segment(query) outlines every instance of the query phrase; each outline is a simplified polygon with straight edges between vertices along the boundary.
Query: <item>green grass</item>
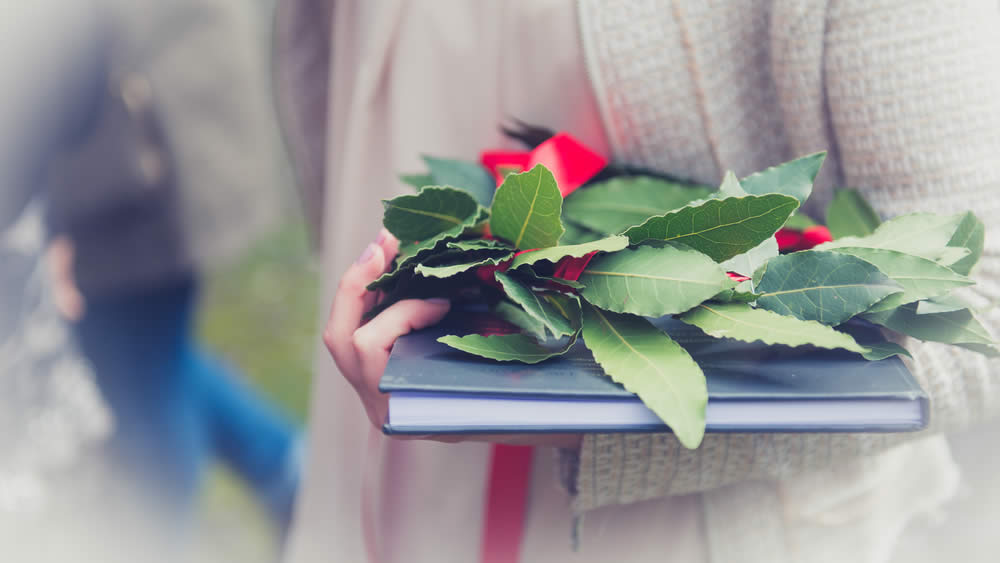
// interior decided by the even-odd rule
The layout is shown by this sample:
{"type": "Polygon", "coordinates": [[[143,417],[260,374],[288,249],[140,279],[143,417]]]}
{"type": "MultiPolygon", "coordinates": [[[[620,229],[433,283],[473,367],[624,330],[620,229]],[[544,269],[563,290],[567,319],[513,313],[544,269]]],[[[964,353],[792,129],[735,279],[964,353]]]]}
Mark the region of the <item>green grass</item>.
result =
{"type": "MultiPolygon", "coordinates": [[[[317,321],[318,279],[303,223],[293,219],[255,245],[233,265],[210,274],[202,298],[199,325],[199,337],[211,350],[221,355],[237,368],[255,388],[299,423],[304,423],[307,410],[313,356],[318,340],[317,321]]],[[[276,535],[272,525],[249,491],[237,477],[224,468],[216,467],[210,472],[201,504],[195,537],[197,563],[238,561],[244,563],[264,563],[276,560],[276,535]]]]}

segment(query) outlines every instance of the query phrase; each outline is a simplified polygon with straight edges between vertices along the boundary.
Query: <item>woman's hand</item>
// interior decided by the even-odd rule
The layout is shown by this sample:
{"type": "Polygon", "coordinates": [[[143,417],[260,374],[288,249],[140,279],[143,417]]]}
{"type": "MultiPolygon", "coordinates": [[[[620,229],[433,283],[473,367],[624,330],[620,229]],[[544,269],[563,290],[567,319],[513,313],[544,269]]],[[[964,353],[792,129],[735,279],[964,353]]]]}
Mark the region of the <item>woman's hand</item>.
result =
{"type": "Polygon", "coordinates": [[[443,318],[450,308],[449,301],[442,299],[420,300],[412,299],[397,302],[366,323],[363,319],[365,312],[375,305],[376,293],[367,290],[366,286],[375,280],[387,270],[398,251],[399,242],[384,228],[375,242],[368,245],[358,259],[344,274],[339,285],[324,334],[324,342],[341,372],[358,394],[373,425],[380,429],[387,414],[387,396],[378,391],[378,384],[386,365],[393,345],[397,338],[411,331],[431,326],[443,318]]]}
{"type": "MultiPolygon", "coordinates": [[[[375,242],[368,245],[359,258],[345,273],[341,279],[324,333],[324,342],[341,372],[357,393],[372,424],[380,430],[385,420],[388,408],[388,396],[378,391],[378,384],[386,365],[392,348],[397,338],[410,332],[430,326],[440,321],[451,308],[447,299],[405,300],[395,303],[366,323],[363,315],[376,304],[377,295],[365,288],[389,268],[399,249],[399,241],[383,228],[375,242]]],[[[441,436],[433,439],[446,442],[473,441],[504,442],[514,444],[574,447],[580,443],[580,435],[525,435],[441,436]]]]}

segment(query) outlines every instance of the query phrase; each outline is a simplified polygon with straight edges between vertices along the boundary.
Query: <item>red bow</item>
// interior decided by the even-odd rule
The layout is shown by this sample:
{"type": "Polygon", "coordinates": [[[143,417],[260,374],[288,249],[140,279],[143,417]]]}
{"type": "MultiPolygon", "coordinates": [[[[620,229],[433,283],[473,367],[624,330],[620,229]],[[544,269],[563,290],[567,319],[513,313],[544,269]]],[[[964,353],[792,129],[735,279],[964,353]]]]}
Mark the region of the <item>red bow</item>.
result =
{"type": "Polygon", "coordinates": [[[567,256],[559,260],[556,266],[553,276],[557,278],[566,280],[577,281],[597,251],[595,251],[580,257],[573,257],[567,256]]]}
{"type": "Polygon", "coordinates": [[[590,149],[567,133],[558,133],[530,151],[508,151],[498,150],[481,152],[480,163],[493,174],[498,186],[502,183],[506,175],[512,172],[520,172],[530,169],[539,163],[546,166],[553,174],[562,195],[566,197],[603,169],[608,163],[607,159],[590,149]]]}
{"type": "Polygon", "coordinates": [[[747,276],[731,271],[726,273],[730,278],[738,283],[751,280],[751,278],[747,276]]]}
{"type": "Polygon", "coordinates": [[[820,244],[832,241],[833,237],[827,227],[820,225],[814,225],[800,231],[795,229],[785,228],[781,229],[775,234],[780,252],[791,252],[810,249],[820,244]]]}

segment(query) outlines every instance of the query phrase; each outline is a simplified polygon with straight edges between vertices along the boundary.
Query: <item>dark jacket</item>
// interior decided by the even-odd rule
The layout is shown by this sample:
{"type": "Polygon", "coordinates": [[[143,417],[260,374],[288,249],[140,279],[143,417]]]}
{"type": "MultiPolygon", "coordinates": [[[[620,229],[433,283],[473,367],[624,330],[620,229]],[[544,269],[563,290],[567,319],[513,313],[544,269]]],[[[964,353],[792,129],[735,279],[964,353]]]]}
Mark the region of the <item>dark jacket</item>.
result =
{"type": "Polygon", "coordinates": [[[186,277],[238,254],[249,242],[273,225],[280,212],[279,184],[283,182],[283,158],[267,87],[266,65],[254,7],[241,0],[102,0],[108,23],[107,73],[88,133],[52,163],[47,173],[51,199],[50,223],[54,233],[67,233],[77,245],[76,273],[79,286],[87,294],[143,288],[186,277]]]}

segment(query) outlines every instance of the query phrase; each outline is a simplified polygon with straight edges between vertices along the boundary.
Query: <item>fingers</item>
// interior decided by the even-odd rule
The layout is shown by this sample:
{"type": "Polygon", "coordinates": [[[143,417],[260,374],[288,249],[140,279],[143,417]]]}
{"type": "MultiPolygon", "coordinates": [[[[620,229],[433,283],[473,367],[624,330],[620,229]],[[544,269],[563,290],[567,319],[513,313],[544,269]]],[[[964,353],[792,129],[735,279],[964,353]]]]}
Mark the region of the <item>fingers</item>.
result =
{"type": "MultiPolygon", "coordinates": [[[[385,271],[391,270],[393,261],[399,252],[399,242],[387,229],[382,228],[375,242],[378,245],[382,248],[385,259],[385,271]]],[[[383,295],[380,290],[375,292],[371,292],[366,296],[365,311],[369,310],[379,302],[383,295]]]]}
{"type": "Polygon", "coordinates": [[[400,244],[398,240],[387,229],[382,228],[375,243],[381,246],[386,257],[387,263],[392,261],[398,253],[400,244]]]}
{"type": "Polygon", "coordinates": [[[361,378],[352,382],[364,401],[373,424],[380,427],[385,420],[387,397],[378,391],[378,383],[387,363],[390,351],[397,338],[414,330],[418,330],[434,324],[441,320],[450,308],[450,303],[443,299],[421,300],[410,299],[395,303],[366,324],[353,332],[353,347],[360,369],[357,373],[361,378]]]}
{"type": "Polygon", "coordinates": [[[382,246],[372,243],[367,246],[358,259],[343,275],[337,290],[323,336],[324,342],[341,371],[344,375],[357,372],[359,366],[352,342],[352,335],[362,323],[362,318],[374,295],[366,289],[367,285],[379,277],[385,269],[387,261],[382,246]]]}
{"type": "Polygon", "coordinates": [[[53,297],[56,307],[65,318],[71,321],[76,321],[83,317],[85,306],[85,300],[76,286],[74,272],[75,250],[72,242],[64,236],[54,238],[46,254],[48,264],[53,283],[53,297]]]}

